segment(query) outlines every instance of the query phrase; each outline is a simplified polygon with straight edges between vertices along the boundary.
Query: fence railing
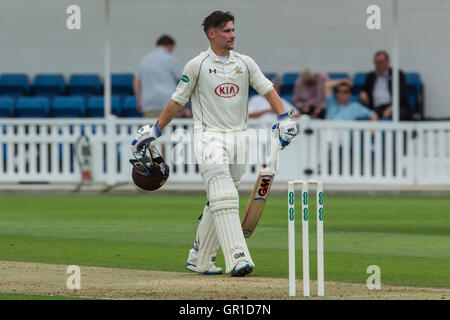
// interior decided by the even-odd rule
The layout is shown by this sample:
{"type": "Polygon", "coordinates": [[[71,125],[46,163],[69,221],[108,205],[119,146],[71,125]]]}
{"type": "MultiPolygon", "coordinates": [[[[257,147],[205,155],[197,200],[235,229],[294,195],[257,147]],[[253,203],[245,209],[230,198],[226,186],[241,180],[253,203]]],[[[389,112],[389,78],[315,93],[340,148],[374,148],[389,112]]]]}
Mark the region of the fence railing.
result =
{"type": "MultiPolygon", "coordinates": [[[[300,126],[300,135],[281,153],[276,180],[285,181],[295,178],[316,178],[329,183],[426,185],[450,185],[450,122],[403,122],[396,124],[389,122],[347,122],[312,120],[301,118],[298,122],[300,126]]],[[[92,177],[94,182],[102,182],[112,185],[123,182],[131,182],[131,166],[128,161],[131,157],[130,142],[138,128],[150,121],[143,119],[125,119],[113,118],[108,120],[100,119],[3,119],[0,123],[0,183],[13,182],[79,182],[81,178],[78,145],[79,138],[83,134],[90,140],[92,156],[92,177]]],[[[170,181],[201,182],[194,156],[192,133],[193,124],[191,119],[174,119],[166,129],[163,136],[158,141],[158,145],[170,167],[170,181]]],[[[259,170],[270,158],[270,123],[253,119],[249,124],[252,137],[253,159],[247,166],[241,181],[254,182],[259,170]]]]}

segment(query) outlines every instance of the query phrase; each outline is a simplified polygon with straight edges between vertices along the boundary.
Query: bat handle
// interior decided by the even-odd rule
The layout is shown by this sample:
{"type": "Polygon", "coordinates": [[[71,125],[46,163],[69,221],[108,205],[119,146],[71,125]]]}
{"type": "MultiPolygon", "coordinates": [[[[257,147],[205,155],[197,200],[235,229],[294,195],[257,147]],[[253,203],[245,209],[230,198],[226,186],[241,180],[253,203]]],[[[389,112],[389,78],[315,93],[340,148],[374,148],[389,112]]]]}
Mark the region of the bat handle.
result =
{"type": "Polygon", "coordinates": [[[278,158],[278,155],[281,148],[280,144],[278,140],[272,139],[271,148],[271,157],[269,169],[274,172],[276,172],[276,166],[278,158]]]}

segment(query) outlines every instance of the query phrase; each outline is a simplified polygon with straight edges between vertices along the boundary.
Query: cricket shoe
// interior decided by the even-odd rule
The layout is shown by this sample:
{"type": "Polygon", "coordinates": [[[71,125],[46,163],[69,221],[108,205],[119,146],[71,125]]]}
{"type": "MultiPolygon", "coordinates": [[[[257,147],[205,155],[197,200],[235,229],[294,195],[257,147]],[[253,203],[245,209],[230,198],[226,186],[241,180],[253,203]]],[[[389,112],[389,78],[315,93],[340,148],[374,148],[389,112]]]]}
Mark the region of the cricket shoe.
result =
{"type": "Polygon", "coordinates": [[[234,277],[242,277],[249,274],[253,271],[254,267],[249,263],[245,261],[241,261],[243,262],[238,263],[235,267],[231,272],[231,276],[234,277]]]}
{"type": "Polygon", "coordinates": [[[217,268],[214,264],[210,264],[209,268],[206,271],[202,272],[196,267],[197,266],[188,262],[187,262],[185,266],[185,268],[189,270],[200,274],[209,275],[218,275],[223,274],[223,272],[222,268],[218,267],[217,268]]]}

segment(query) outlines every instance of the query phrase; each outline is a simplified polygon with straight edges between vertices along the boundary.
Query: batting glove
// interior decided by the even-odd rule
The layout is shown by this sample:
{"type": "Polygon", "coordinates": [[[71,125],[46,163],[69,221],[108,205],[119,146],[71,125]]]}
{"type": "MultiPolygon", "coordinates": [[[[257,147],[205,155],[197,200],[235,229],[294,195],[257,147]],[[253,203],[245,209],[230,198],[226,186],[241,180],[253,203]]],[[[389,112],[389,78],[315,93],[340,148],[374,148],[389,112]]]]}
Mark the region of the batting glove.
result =
{"type": "Polygon", "coordinates": [[[278,139],[280,143],[281,149],[282,151],[298,133],[298,129],[297,125],[290,117],[290,113],[287,112],[277,116],[279,122],[273,125],[272,130],[275,138],[279,138],[278,139]]]}
{"type": "Polygon", "coordinates": [[[134,154],[138,152],[142,149],[144,145],[149,144],[150,144],[159,137],[161,136],[161,132],[159,128],[157,122],[155,125],[151,126],[147,125],[140,128],[131,144],[131,150],[134,154]]]}

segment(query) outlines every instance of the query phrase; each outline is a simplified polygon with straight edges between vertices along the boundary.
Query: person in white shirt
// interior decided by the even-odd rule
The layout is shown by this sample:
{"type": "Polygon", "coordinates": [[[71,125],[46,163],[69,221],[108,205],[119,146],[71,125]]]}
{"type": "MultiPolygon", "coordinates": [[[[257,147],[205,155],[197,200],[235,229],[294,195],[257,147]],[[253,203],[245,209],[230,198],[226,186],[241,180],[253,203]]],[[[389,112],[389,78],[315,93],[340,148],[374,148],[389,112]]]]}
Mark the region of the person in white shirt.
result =
{"type": "Polygon", "coordinates": [[[224,135],[232,133],[240,137],[246,132],[248,119],[248,90],[249,84],[261,95],[266,97],[274,111],[278,115],[278,122],[273,126],[274,135],[283,150],[296,135],[298,130],[296,123],[284,111],[283,104],[270,81],[264,76],[252,58],[233,51],[235,38],[234,17],[231,12],[215,11],[203,20],[204,31],[210,43],[208,50],[201,53],[185,65],[181,80],[167,105],[153,126],[148,125],[140,128],[131,144],[132,152],[137,153],[145,145],[151,144],[161,135],[163,130],[181,108],[191,99],[194,125],[195,155],[206,191],[208,202],[200,219],[195,240],[186,264],[187,269],[202,274],[222,274],[222,269],[213,265],[219,245],[224,255],[226,266],[226,272],[234,276],[244,276],[252,272],[255,265],[250,255],[243,233],[239,217],[239,199],[237,189],[246,164],[235,163],[236,154],[245,153],[245,140],[239,139],[231,145],[223,140],[224,135]]]}
{"type": "MultiPolygon", "coordinates": [[[[248,110],[249,118],[259,118],[259,119],[275,121],[277,120],[277,114],[273,110],[270,105],[270,104],[266,98],[260,95],[253,95],[249,101],[248,110]]],[[[299,117],[299,113],[295,107],[284,98],[280,97],[284,107],[284,112],[289,112],[290,110],[294,110],[294,118],[299,117]]],[[[273,87],[280,96],[281,88],[281,81],[279,77],[268,78],[273,83],[273,87]]]]}

